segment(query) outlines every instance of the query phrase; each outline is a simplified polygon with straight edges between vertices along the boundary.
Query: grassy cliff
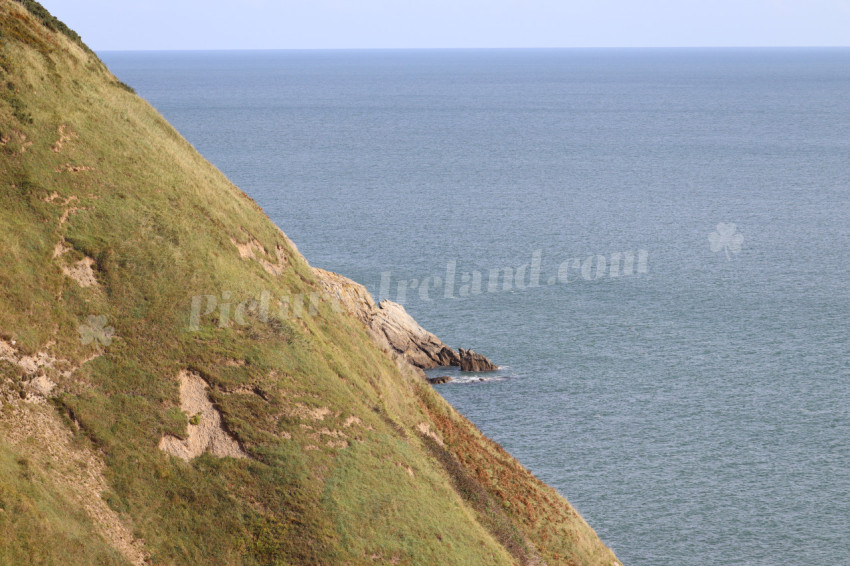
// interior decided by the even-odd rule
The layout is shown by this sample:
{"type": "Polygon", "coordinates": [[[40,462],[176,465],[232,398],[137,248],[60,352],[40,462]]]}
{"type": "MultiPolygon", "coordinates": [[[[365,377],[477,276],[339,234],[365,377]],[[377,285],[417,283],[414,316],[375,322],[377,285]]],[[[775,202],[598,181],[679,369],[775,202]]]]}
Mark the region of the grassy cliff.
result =
{"type": "Polygon", "coordinates": [[[450,407],[410,367],[370,342],[364,325],[324,296],[309,264],[260,208],[193,149],[157,112],[114,77],[76,35],[33,1],[0,0],[0,441],[0,564],[537,564],[615,564],[615,557],[562,497],[531,474],[450,407]],[[182,459],[162,449],[182,445],[189,455],[182,459]]]}

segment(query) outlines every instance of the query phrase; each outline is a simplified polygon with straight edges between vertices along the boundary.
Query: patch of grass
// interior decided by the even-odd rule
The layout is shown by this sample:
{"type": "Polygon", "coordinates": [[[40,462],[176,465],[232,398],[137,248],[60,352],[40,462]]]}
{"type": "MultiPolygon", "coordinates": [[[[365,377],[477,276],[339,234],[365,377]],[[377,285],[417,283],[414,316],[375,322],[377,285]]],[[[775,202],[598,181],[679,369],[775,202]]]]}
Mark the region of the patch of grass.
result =
{"type": "Polygon", "coordinates": [[[15,84],[9,81],[0,92],[0,98],[8,104],[11,108],[13,117],[23,124],[33,124],[33,119],[32,114],[27,111],[26,105],[17,93],[15,84]]]}
{"type": "Polygon", "coordinates": [[[162,431],[163,435],[169,435],[181,438],[185,436],[187,424],[191,421],[178,407],[172,407],[163,412],[163,427],[162,431]]]}
{"type": "Polygon", "coordinates": [[[284,566],[288,563],[283,558],[287,553],[287,541],[290,536],[290,525],[274,517],[268,517],[259,520],[252,526],[251,533],[252,552],[257,559],[258,563],[264,566],[284,566]]]}

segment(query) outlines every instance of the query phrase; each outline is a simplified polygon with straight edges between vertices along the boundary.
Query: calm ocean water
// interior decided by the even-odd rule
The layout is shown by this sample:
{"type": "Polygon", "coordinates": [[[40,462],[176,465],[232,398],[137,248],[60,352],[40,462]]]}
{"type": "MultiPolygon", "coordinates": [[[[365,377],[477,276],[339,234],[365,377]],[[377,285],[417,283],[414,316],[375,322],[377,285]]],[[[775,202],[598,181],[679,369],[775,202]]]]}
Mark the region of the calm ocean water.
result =
{"type": "Polygon", "coordinates": [[[259,203],[313,264],[348,275],[380,294],[382,275],[391,300],[406,288],[405,305],[418,321],[453,346],[473,347],[505,367],[487,382],[470,382],[467,375],[438,389],[450,402],[545,481],[565,494],[627,566],[690,565],[850,565],[850,205],[850,50],[558,50],[154,53],[104,53],[103,58],[116,74],[157,107],[198,149],[259,203]],[[487,289],[490,269],[513,268],[512,289],[487,289]],[[611,262],[633,252],[634,273],[612,276],[611,262]]]}

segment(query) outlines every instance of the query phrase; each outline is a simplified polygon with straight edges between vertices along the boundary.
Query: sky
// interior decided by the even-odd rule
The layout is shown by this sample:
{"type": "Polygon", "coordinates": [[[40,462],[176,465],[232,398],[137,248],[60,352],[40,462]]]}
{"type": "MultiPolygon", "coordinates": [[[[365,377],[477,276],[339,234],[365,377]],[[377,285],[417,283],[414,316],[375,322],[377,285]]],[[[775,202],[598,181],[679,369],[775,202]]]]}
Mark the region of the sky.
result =
{"type": "Polygon", "coordinates": [[[398,0],[40,0],[45,7],[79,33],[93,50],[279,49],[590,47],[840,46],[850,46],[850,0],[398,0]]]}

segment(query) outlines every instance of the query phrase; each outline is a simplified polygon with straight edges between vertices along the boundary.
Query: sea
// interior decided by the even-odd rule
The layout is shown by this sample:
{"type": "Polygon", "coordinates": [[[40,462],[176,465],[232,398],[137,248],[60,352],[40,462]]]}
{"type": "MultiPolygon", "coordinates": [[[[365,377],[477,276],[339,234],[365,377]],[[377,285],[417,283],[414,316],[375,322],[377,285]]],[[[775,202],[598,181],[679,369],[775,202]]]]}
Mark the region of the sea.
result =
{"type": "Polygon", "coordinates": [[[467,374],[448,368],[429,372],[455,378],[437,389],[453,406],[575,506],[626,566],[850,565],[850,63],[850,49],[755,49],[396,50],[180,52],[107,52],[99,54],[117,76],[150,102],[204,155],[263,208],[313,264],[361,281],[378,298],[400,301],[421,325],[454,347],[473,348],[501,366],[491,374],[467,374]]]}

